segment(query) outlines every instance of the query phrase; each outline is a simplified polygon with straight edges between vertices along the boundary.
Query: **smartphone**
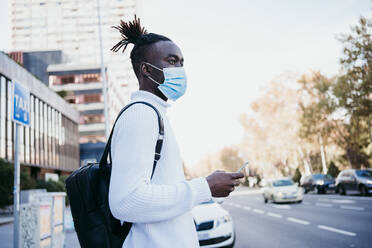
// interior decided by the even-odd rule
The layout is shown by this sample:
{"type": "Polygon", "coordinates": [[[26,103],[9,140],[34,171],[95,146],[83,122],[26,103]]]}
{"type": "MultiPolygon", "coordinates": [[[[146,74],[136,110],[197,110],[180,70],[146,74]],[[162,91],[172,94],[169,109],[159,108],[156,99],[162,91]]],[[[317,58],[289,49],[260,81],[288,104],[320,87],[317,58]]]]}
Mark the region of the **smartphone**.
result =
{"type": "Polygon", "coordinates": [[[242,172],[242,171],[249,163],[249,161],[246,161],[239,169],[237,172],[242,172]]]}

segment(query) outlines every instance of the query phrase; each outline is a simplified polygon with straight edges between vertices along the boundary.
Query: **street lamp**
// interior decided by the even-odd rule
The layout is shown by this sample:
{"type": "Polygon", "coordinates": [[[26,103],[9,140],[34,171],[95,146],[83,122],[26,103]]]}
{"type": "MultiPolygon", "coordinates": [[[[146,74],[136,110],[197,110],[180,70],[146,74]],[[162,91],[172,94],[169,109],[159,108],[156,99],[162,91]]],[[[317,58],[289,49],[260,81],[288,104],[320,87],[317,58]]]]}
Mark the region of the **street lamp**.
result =
{"type": "Polygon", "coordinates": [[[104,109],[105,129],[105,136],[107,140],[109,136],[109,125],[108,118],[107,99],[107,83],[105,70],[103,54],[102,34],[101,28],[101,24],[100,5],[100,0],[97,0],[97,8],[98,22],[99,38],[100,48],[101,68],[102,88],[104,100],[104,109]]]}

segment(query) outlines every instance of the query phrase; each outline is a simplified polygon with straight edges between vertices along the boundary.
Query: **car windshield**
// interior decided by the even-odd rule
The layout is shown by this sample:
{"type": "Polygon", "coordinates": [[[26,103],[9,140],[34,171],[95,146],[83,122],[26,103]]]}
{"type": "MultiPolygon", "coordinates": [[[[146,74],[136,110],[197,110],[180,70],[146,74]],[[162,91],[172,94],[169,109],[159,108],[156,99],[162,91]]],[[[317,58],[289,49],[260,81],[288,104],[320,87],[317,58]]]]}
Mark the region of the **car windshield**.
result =
{"type": "Polygon", "coordinates": [[[357,170],[356,172],[357,176],[362,177],[372,177],[372,171],[370,170],[357,170]]]}
{"type": "Polygon", "coordinates": [[[332,176],[331,176],[327,174],[315,174],[314,173],[313,178],[317,180],[326,179],[332,179],[332,176]]]}
{"type": "Polygon", "coordinates": [[[292,185],[294,184],[292,180],[287,179],[283,179],[281,180],[277,180],[273,181],[272,185],[275,187],[288,186],[292,185]]]}

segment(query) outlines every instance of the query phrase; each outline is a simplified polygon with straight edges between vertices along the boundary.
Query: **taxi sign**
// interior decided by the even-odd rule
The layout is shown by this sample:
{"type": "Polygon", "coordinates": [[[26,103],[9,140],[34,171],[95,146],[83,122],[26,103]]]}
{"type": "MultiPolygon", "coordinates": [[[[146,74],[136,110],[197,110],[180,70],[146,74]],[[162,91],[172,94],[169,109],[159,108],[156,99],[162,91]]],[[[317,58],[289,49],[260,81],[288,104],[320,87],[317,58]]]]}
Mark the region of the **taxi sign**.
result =
{"type": "Polygon", "coordinates": [[[13,81],[13,113],[12,117],[13,121],[14,121],[20,124],[29,126],[30,124],[30,91],[19,83],[18,81],[14,80],[13,81]]]}

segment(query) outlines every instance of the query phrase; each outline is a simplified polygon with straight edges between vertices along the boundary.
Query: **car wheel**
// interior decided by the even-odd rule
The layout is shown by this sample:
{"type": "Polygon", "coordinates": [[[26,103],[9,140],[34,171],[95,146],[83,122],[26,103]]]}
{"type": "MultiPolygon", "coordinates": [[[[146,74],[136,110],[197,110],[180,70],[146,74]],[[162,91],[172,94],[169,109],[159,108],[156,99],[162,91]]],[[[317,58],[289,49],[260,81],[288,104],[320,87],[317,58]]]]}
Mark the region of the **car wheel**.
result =
{"type": "Polygon", "coordinates": [[[304,192],[306,195],[308,192],[308,191],[305,187],[304,192]]]}
{"type": "Polygon", "coordinates": [[[264,198],[264,202],[265,204],[268,203],[268,200],[265,196],[264,198]]]}
{"type": "Polygon", "coordinates": [[[339,185],[338,190],[339,194],[342,195],[346,195],[346,190],[344,186],[343,185],[339,185]]]}
{"type": "Polygon", "coordinates": [[[296,203],[302,203],[302,200],[300,200],[296,203]]]}
{"type": "Polygon", "coordinates": [[[359,189],[361,194],[361,195],[366,196],[368,195],[368,191],[366,187],[364,185],[360,185],[359,189]]]}
{"type": "Polygon", "coordinates": [[[317,194],[321,194],[321,189],[317,188],[319,187],[314,187],[314,192],[317,194]]]}

